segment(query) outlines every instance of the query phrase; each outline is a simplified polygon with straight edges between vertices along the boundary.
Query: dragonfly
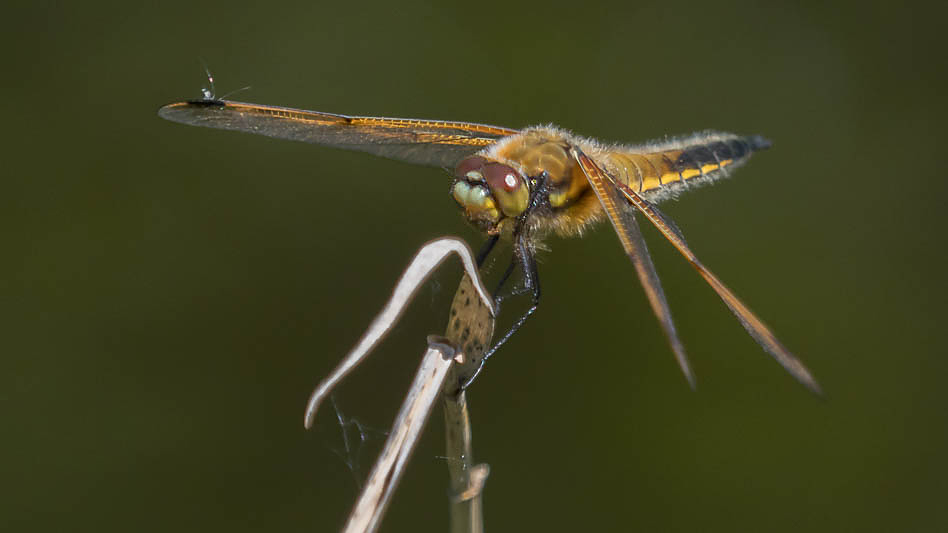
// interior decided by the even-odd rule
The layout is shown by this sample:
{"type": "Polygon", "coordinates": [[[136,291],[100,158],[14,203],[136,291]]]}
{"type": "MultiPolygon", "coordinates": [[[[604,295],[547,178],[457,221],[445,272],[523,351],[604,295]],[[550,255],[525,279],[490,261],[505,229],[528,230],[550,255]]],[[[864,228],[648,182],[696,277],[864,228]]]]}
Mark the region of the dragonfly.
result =
{"type": "MultiPolygon", "coordinates": [[[[522,288],[513,294],[531,294],[530,306],[481,358],[475,372],[465,379],[464,388],[471,384],[486,362],[536,311],[541,295],[536,256],[538,244],[544,235],[579,236],[597,223],[608,219],[632,263],[652,309],[690,386],[695,388],[694,374],[674,323],[671,310],[635,216],[642,216],[672,244],[720,297],[752,338],[796,379],[813,392],[821,394],[820,386],[806,367],[739,298],[706,267],[691,250],[678,226],[655,205],[690,188],[715,182],[746,162],[754,152],[768,148],[771,142],[758,135],[743,136],[712,131],[634,145],[608,144],[553,126],[536,126],[519,129],[457,121],[353,116],[218,99],[206,93],[204,98],[171,103],[160,108],[159,117],[187,125],[237,131],[355,151],[425,166],[446,168],[452,175],[450,193],[466,218],[488,236],[477,260],[481,265],[500,238],[511,240],[514,256],[500,282],[501,286],[518,267],[523,279],[522,288]]],[[[499,286],[494,299],[500,303],[499,286]]]]}

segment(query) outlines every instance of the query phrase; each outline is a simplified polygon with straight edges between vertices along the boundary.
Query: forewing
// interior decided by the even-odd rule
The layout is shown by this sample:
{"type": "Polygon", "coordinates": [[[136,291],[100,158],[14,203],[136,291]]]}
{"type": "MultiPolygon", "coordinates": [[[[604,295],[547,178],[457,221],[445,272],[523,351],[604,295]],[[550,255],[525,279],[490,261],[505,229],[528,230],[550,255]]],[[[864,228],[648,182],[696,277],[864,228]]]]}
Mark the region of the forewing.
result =
{"type": "Polygon", "coordinates": [[[190,125],[252,133],[276,138],[300,141],[343,149],[361,151],[388,158],[429,166],[454,167],[459,160],[517,131],[506,128],[472,123],[410,119],[349,116],[279,107],[209,99],[170,103],[159,109],[159,116],[168,120],[190,125]]]}
{"type": "Polygon", "coordinates": [[[688,246],[680,232],[662,213],[633,189],[616,180],[611,180],[613,184],[631,204],[647,218],[670,241],[717,293],[736,316],[741,324],[756,341],[799,381],[815,393],[822,394],[820,387],[803,363],[784,347],[770,330],[741,300],[701,263],[688,246]]]}
{"type": "Polygon", "coordinates": [[[590,158],[576,148],[572,148],[571,154],[580,166],[614,228],[625,251],[633,263],[651,306],[668,339],[677,360],[690,385],[694,388],[695,380],[683,345],[679,339],[663,289],[630,205],[621,196],[613,184],[613,181],[603,169],[590,158]]]}

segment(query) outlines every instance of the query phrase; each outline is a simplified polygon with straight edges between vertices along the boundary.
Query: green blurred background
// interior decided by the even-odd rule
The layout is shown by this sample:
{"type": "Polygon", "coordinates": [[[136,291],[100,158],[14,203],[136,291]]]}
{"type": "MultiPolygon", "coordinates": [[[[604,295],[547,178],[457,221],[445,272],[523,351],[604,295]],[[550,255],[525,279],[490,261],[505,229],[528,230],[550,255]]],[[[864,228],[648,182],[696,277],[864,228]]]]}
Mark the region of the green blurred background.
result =
{"type": "MultiPolygon", "coordinates": [[[[496,358],[471,390],[476,458],[493,466],[484,501],[488,531],[945,531],[948,527],[945,307],[945,84],[944,13],[883,3],[635,2],[434,6],[430,3],[232,2],[96,3],[37,2],[5,8],[3,100],[4,189],[0,199],[2,327],[0,530],[9,531],[334,531],[342,524],[382,438],[371,432],[360,455],[341,453],[341,429],[327,410],[312,433],[302,430],[303,405],[311,389],[356,341],[418,245],[439,235],[460,235],[477,248],[483,239],[458,216],[443,172],[346,152],[164,122],[155,115],[160,104],[201,95],[204,59],[215,74],[219,94],[248,85],[235,99],[344,113],[467,120],[516,127],[549,122],[604,140],[632,142],[709,128],[767,135],[776,143],[730,179],[665,205],[701,258],[760,314],[810,367],[828,393],[824,401],[810,395],[755,345],[716,296],[654,230],[644,229],[700,384],[689,391],[614,235],[604,226],[582,239],[552,239],[540,265],[545,299],[538,313],[496,358]]],[[[391,421],[429,333],[440,331],[460,269],[454,262],[425,290],[397,331],[337,394],[345,416],[380,429],[391,421]]],[[[434,415],[381,530],[444,531],[448,522],[441,414],[434,415]]]]}

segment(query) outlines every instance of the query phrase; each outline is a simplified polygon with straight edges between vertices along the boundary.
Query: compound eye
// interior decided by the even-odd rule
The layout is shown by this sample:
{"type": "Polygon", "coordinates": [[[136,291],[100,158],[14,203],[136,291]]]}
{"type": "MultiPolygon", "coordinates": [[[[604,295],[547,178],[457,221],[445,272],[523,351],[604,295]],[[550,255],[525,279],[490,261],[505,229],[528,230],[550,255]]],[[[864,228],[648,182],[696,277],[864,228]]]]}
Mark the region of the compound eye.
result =
{"type": "Polygon", "coordinates": [[[504,191],[511,193],[515,191],[523,185],[523,182],[516,171],[509,166],[498,163],[490,163],[485,166],[483,170],[489,189],[497,191],[504,191]]]}
{"type": "Polygon", "coordinates": [[[483,167],[487,164],[487,160],[485,158],[478,156],[471,156],[460,161],[455,170],[455,177],[459,179],[464,179],[472,181],[483,181],[484,178],[482,172],[483,167]]]}
{"type": "Polygon", "coordinates": [[[516,217],[526,210],[529,199],[529,189],[526,183],[520,176],[518,172],[509,166],[498,163],[489,163],[484,167],[483,171],[487,184],[503,213],[509,217],[516,217]]]}

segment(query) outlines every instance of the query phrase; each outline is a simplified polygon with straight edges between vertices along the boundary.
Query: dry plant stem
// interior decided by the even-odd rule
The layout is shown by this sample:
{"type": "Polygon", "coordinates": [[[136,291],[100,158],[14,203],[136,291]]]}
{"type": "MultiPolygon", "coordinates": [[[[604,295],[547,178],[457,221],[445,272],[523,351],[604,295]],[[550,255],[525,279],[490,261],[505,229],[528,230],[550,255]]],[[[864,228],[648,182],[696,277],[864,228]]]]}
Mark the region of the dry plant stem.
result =
{"type": "MultiPolygon", "coordinates": [[[[427,243],[417,254],[401,277],[389,301],[354,348],[328,377],[322,381],[313,393],[307,406],[304,425],[310,427],[318,407],[338,382],[365,358],[374,346],[388,333],[418,289],[448,255],[455,252],[461,259],[466,272],[455,298],[455,304],[462,300],[466,309],[479,311],[470,315],[479,321],[469,325],[453,305],[451,317],[456,330],[462,332],[461,342],[456,343],[446,338],[429,336],[428,346],[410,389],[396,418],[384,448],[375,464],[343,531],[347,533],[368,533],[376,530],[435,402],[455,361],[462,362],[465,358],[454,346],[467,346],[463,341],[469,337],[469,332],[486,326],[493,330],[493,303],[478,274],[473,254],[465,242],[455,238],[442,238],[427,243]]],[[[449,389],[457,390],[457,377],[449,389]]],[[[471,365],[462,365],[466,370],[471,365]]]]}
{"type": "Polygon", "coordinates": [[[391,329],[415,294],[434,270],[453,252],[461,258],[466,273],[477,282],[473,284],[473,294],[468,295],[473,299],[481,299],[493,315],[493,305],[491,297],[479,277],[473,253],[464,241],[451,237],[446,237],[429,241],[416,254],[397,283],[392,296],[356,345],[330,374],[320,382],[311,395],[304,416],[304,427],[309,428],[321,403],[338,383],[361,362],[391,329]]]}
{"type": "Polygon", "coordinates": [[[359,533],[376,531],[407,462],[416,444],[453,362],[452,353],[446,354],[436,347],[429,346],[402,407],[393,424],[393,428],[360,496],[343,529],[343,533],[359,533]]]}
{"type": "Polygon", "coordinates": [[[450,477],[451,494],[450,505],[451,533],[482,533],[484,528],[483,518],[482,490],[490,469],[487,464],[474,465],[472,450],[472,433],[465,392],[458,386],[466,381],[476,372],[485,351],[489,347],[494,327],[493,313],[479,298],[473,298],[474,285],[470,277],[465,274],[460,283],[452,304],[446,334],[447,339],[464,353],[464,359],[451,367],[443,391],[445,422],[447,463],[450,477]]]}
{"type": "MultiPolygon", "coordinates": [[[[462,390],[457,395],[443,394],[446,431],[446,454],[450,480],[451,495],[450,502],[450,533],[484,533],[482,492],[489,470],[487,464],[473,465],[472,446],[472,434],[465,394],[462,390]]],[[[453,370],[449,372],[448,384],[455,379],[456,374],[453,370]]]]}

